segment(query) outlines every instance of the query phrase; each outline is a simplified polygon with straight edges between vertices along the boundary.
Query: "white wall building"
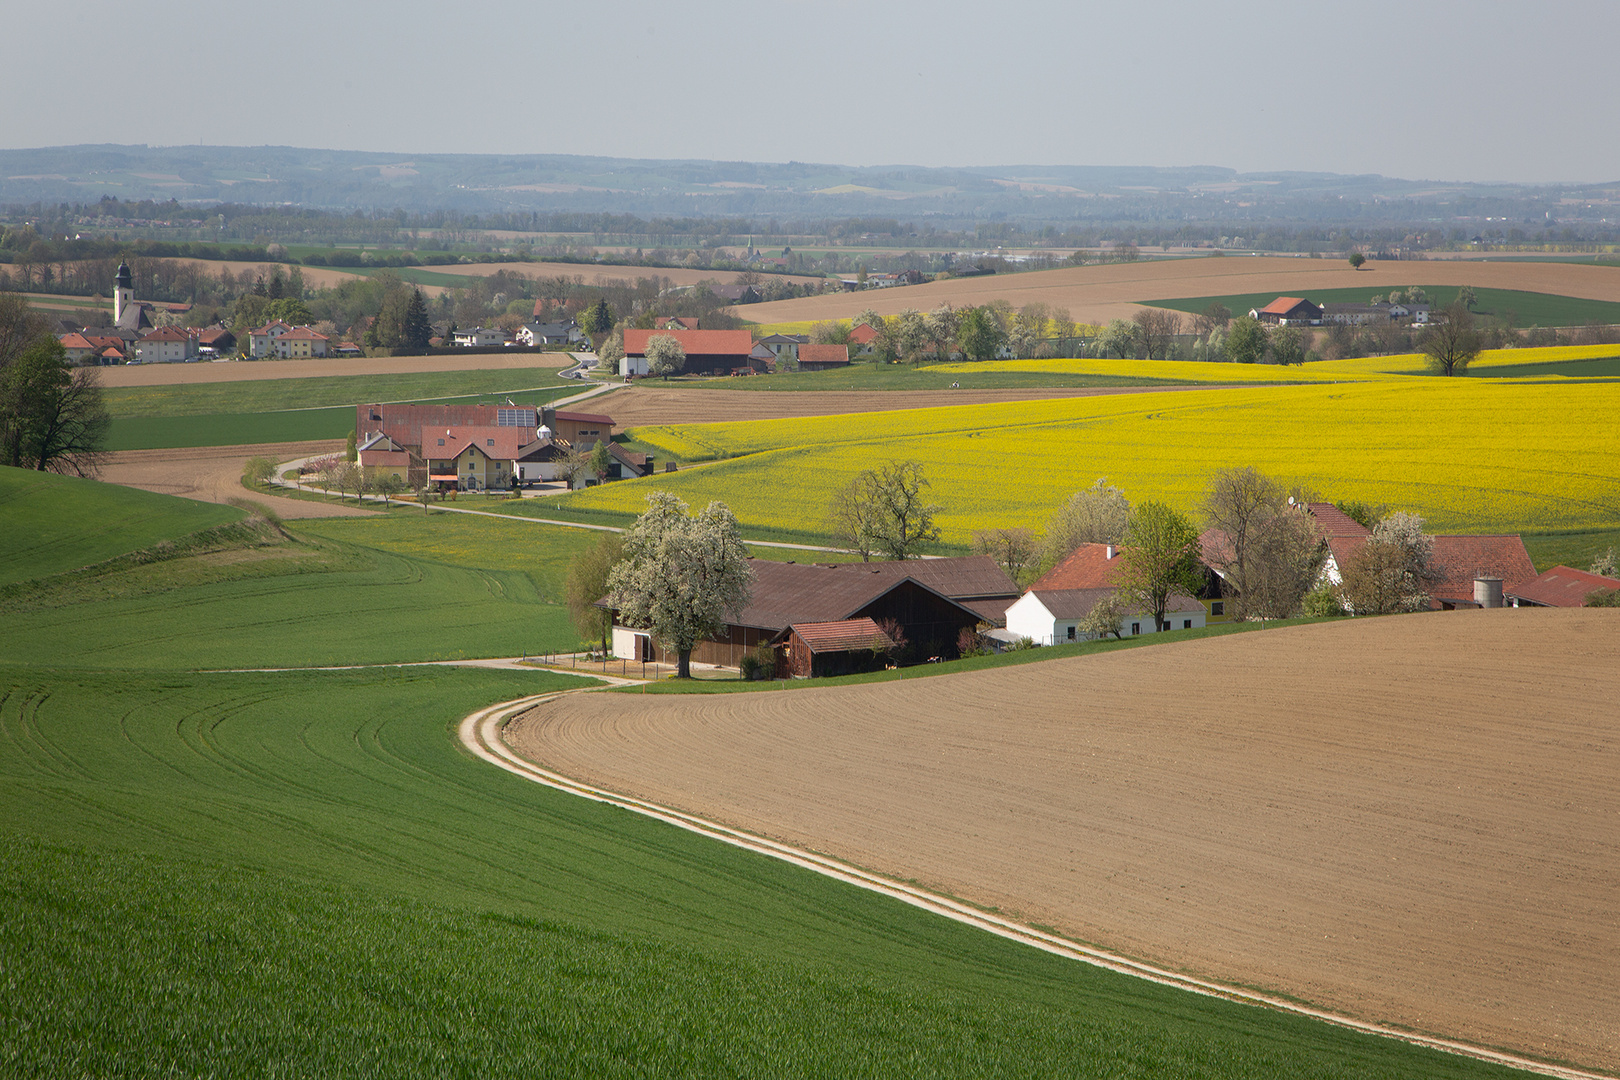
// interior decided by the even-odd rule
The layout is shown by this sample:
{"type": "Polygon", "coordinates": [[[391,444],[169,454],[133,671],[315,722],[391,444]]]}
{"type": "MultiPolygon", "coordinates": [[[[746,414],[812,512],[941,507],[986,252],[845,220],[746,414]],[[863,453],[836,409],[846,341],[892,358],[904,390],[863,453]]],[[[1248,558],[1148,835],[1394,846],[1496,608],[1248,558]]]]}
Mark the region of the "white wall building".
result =
{"type": "MultiPolygon", "coordinates": [[[[1006,636],[1017,638],[1026,637],[1042,646],[1093,639],[1080,626],[1096,605],[1115,591],[1107,588],[1090,589],[1030,590],[1010,606],[1006,614],[1006,636]]],[[[1206,609],[1197,599],[1181,594],[1172,594],[1166,613],[1166,629],[1194,629],[1206,626],[1206,609]]],[[[1121,628],[1122,637],[1137,636],[1157,632],[1152,613],[1127,613],[1121,628]]]]}

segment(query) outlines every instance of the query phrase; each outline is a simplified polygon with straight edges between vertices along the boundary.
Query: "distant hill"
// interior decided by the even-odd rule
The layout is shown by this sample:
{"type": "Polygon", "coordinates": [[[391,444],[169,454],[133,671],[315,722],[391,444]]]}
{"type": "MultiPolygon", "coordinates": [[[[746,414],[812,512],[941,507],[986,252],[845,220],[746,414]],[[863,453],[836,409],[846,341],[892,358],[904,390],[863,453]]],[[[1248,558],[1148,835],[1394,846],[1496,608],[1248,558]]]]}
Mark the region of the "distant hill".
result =
{"type": "Polygon", "coordinates": [[[126,201],[174,199],[191,206],[219,203],[284,204],[333,209],[488,212],[570,211],[661,216],[810,220],[870,215],[959,227],[965,222],[1090,220],[1364,222],[1369,218],[1422,221],[1456,217],[1544,225],[1548,219],[1612,222],[1620,218],[1620,185],[1557,186],[1445,183],[1322,173],[1242,174],[1228,168],[1024,165],[966,168],[632,159],[562,155],[388,154],[279,147],[170,147],[85,145],[0,151],[0,204],[94,202],[107,195],[126,201]]]}

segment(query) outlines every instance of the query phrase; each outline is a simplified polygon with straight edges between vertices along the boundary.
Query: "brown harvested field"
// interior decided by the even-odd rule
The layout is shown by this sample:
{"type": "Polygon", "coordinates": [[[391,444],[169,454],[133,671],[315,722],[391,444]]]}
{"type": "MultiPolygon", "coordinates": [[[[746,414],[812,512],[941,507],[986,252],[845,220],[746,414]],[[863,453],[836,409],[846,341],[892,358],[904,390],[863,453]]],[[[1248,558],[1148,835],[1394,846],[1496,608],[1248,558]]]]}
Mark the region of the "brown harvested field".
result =
{"type": "MultiPolygon", "coordinates": [[[[580,276],[586,285],[599,285],[605,282],[618,281],[632,282],[638,278],[667,277],[674,285],[691,285],[706,281],[730,284],[737,278],[738,271],[704,270],[699,269],[546,262],[511,262],[507,263],[479,263],[421,267],[427,271],[475,277],[491,276],[500,270],[534,279],[580,276]]],[[[786,280],[797,284],[818,283],[826,280],[819,276],[782,275],[786,280]]],[[[777,275],[770,275],[766,280],[774,280],[777,275]]]]}
{"type": "Polygon", "coordinates": [[[732,312],[755,324],[849,318],[869,307],[884,316],[908,309],[926,311],[947,303],[959,308],[1003,298],[1017,308],[1036,301],[1067,309],[1077,321],[1101,324],[1115,318],[1130,318],[1139,308],[1136,301],[1276,291],[1280,294],[1301,295],[1314,289],[1365,287],[1369,295],[1411,285],[1471,286],[1520,290],[1620,302],[1620,269],[1578,264],[1426,261],[1396,262],[1370,261],[1358,272],[1341,260],[1233,256],[1103,265],[950,280],[909,287],[827,295],[731,308],[732,312]]]}
{"type": "Polygon", "coordinates": [[[424,372],[479,370],[507,370],[570,366],[575,362],[570,354],[513,349],[502,353],[479,353],[349,359],[333,357],[303,360],[228,361],[184,364],[174,363],[113,366],[99,369],[104,387],[126,387],[362,375],[402,374],[424,372]]]}
{"type": "Polygon", "coordinates": [[[216,447],[123,451],[109,454],[98,478],[104,481],[202,501],[225,502],[242,497],[266,505],[284,519],[359,515],[376,513],[354,507],[266,495],[245,490],[239,481],[247,459],[260,455],[284,461],[311,455],[342,452],[344,440],[319,441],[216,447]]]}
{"type": "MultiPolygon", "coordinates": [[[[291,267],[287,264],[272,262],[258,262],[190,259],[177,259],[171,261],[188,263],[197,267],[204,272],[217,276],[220,270],[228,269],[234,274],[240,275],[243,271],[262,272],[267,281],[278,267],[285,276],[291,267]]],[[[299,266],[306,287],[330,288],[362,276],[337,268],[299,266]]],[[[444,289],[440,286],[422,286],[424,294],[436,295],[444,289]]]]}
{"type": "Polygon", "coordinates": [[[1283,992],[1355,1017],[1614,1070],[1620,1061],[1620,612],[1597,609],[1502,609],[1357,620],[1148,647],[1014,668],[870,685],[719,695],[572,694],[514,720],[505,738],[516,751],[563,774],[677,808],[928,886],[1174,970],[1283,992]]]}
{"type": "Polygon", "coordinates": [[[971,389],[917,391],[809,391],[789,392],[628,387],[578,407],[611,415],[618,429],[654,424],[689,424],[847,414],[1017,401],[1212,388],[1207,386],[1163,386],[1136,388],[971,389]]]}

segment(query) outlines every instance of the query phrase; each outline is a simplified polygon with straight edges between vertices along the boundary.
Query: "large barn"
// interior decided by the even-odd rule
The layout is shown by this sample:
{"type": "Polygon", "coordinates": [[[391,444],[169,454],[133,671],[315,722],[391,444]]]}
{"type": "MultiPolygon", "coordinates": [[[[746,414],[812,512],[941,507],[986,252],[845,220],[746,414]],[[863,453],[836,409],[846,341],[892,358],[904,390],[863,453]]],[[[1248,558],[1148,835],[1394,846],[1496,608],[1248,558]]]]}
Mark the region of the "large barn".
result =
{"type": "MultiPolygon", "coordinates": [[[[869,619],[878,624],[898,626],[914,659],[956,658],[961,630],[1003,625],[1006,610],[1019,595],[1017,584],[988,555],[956,558],[841,564],[805,564],[751,560],[754,582],[752,598],[720,635],[699,643],[692,653],[693,662],[737,668],[744,656],[763,645],[778,646],[788,641],[795,627],[869,619]]],[[[673,663],[677,656],[645,629],[615,625],[613,629],[613,655],[626,660],[673,663]]]]}
{"type": "Polygon", "coordinates": [[[624,333],[624,355],[620,367],[620,374],[626,376],[645,376],[650,373],[646,352],[649,339],[655,336],[674,337],[686,353],[685,363],[679,374],[728,375],[736,371],[749,371],[762,365],[750,357],[755,343],[747,330],[626,329],[624,333]]]}

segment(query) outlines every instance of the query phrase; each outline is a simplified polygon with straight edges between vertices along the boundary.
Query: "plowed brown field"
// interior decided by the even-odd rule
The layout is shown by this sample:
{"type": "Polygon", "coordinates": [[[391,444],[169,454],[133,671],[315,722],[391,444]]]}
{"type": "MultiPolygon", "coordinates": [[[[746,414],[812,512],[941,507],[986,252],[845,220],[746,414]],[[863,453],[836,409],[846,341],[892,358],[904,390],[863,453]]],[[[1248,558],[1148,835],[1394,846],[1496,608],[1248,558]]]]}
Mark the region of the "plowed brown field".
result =
{"type": "Polygon", "coordinates": [[[706,696],[569,695],[510,724],[505,738],[519,752],[561,773],[755,831],[1055,927],[1063,934],[1224,982],[1272,988],[1357,1017],[1611,1069],[1620,1068],[1620,625],[1620,612],[1601,610],[1508,609],[1360,620],[1151,647],[1009,669],[862,686],[706,696]]]}
{"type": "Polygon", "coordinates": [[[344,448],[343,440],[216,447],[125,451],[110,454],[99,475],[99,480],[202,501],[224,502],[243,497],[268,506],[284,519],[360,515],[374,512],[353,507],[266,495],[245,490],[239,482],[247,459],[261,455],[281,461],[317,454],[336,453],[344,448]]]}
{"type": "Polygon", "coordinates": [[[1067,309],[1077,321],[1101,324],[1115,318],[1130,318],[1139,308],[1136,301],[1267,292],[1300,296],[1313,289],[1365,287],[1369,295],[1413,285],[1471,286],[1519,290],[1620,302],[1620,269],[1555,263],[1450,262],[1436,261],[1390,262],[1373,261],[1357,272],[1342,261],[1265,257],[1224,257],[1118,264],[957,279],[901,288],[834,294],[732,308],[737,315],[757,324],[848,318],[869,307],[884,316],[908,309],[926,311],[947,303],[959,308],[1003,298],[1017,308],[1036,301],[1067,309]]]}
{"type": "Polygon", "coordinates": [[[501,353],[479,353],[408,357],[345,359],[333,357],[304,360],[215,362],[186,364],[172,363],[116,366],[99,369],[103,386],[120,387],[226,382],[338,376],[474,370],[498,370],[572,366],[574,361],[569,354],[516,349],[501,353]]]}

